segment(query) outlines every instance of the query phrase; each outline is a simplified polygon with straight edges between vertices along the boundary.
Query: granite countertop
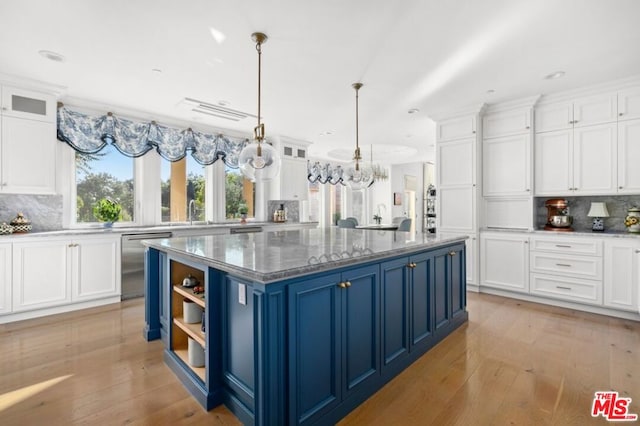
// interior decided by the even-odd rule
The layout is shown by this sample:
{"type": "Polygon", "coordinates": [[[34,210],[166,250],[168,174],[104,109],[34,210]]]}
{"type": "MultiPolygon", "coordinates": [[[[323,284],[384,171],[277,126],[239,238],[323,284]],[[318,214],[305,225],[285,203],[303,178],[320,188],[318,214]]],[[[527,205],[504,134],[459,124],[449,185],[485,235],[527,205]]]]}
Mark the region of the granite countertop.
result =
{"type": "Polygon", "coordinates": [[[256,222],[250,221],[245,224],[237,222],[210,223],[204,224],[184,224],[145,226],[118,226],[111,228],[98,227],[84,228],[73,228],[51,231],[47,231],[23,233],[15,233],[0,236],[0,241],[12,239],[16,239],[46,237],[84,235],[112,235],[135,234],[151,232],[163,232],[193,230],[201,230],[205,232],[210,229],[221,229],[260,226],[260,227],[271,226],[283,227],[283,229],[298,226],[317,226],[318,222],[287,222],[283,223],[271,222],[256,222]]]}
{"type": "Polygon", "coordinates": [[[542,229],[529,230],[523,229],[501,228],[482,228],[480,232],[499,232],[518,233],[542,235],[546,235],[554,237],[594,237],[617,238],[640,238],[640,234],[623,231],[612,231],[596,232],[584,230],[579,230],[571,232],[557,231],[550,231],[542,229]]]}
{"type": "Polygon", "coordinates": [[[413,235],[407,232],[379,231],[336,228],[332,227],[310,229],[277,231],[249,234],[183,237],[167,239],[145,240],[143,244],[167,252],[182,255],[197,263],[203,264],[265,284],[312,273],[379,259],[406,254],[422,249],[433,248],[450,243],[464,241],[467,237],[442,237],[431,234],[421,234],[413,235]]]}

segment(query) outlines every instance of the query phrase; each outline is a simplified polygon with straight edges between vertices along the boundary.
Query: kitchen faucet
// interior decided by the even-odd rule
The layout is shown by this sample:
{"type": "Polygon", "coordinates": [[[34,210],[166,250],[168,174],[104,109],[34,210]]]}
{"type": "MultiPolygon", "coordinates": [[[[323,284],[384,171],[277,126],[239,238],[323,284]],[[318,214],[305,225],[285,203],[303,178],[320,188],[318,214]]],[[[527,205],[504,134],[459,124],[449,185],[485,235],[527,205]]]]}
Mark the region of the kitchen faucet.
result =
{"type": "Polygon", "coordinates": [[[192,199],[189,201],[188,208],[188,218],[191,226],[192,224],[193,226],[193,210],[195,206],[195,201],[196,200],[192,199]]]}

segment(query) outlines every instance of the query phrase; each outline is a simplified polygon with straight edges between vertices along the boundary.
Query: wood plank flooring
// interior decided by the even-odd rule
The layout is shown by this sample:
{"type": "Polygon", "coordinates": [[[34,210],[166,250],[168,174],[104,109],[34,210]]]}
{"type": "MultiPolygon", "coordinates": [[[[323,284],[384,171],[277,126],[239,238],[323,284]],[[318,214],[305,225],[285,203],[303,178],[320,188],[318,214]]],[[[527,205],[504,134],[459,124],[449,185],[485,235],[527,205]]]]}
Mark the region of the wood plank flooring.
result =
{"type": "MultiPolygon", "coordinates": [[[[590,412],[594,391],[615,390],[632,399],[631,412],[640,414],[640,323],[493,296],[468,293],[469,322],[443,341],[340,422],[344,425],[566,425],[607,424],[603,418],[591,418],[590,412]]],[[[188,425],[237,425],[238,421],[223,405],[206,413],[186,391],[162,360],[162,344],[158,341],[147,343],[142,338],[144,308],[142,298],[115,305],[0,326],[0,425],[188,425]]]]}

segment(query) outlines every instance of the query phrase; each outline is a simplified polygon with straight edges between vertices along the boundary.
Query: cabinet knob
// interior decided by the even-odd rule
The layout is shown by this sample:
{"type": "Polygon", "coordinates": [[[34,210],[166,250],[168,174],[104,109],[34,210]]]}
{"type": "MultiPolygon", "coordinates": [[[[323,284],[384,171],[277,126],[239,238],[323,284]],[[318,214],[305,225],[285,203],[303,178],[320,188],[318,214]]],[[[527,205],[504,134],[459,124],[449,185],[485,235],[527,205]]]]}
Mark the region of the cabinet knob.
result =
{"type": "Polygon", "coordinates": [[[349,281],[346,281],[345,284],[346,287],[349,287],[353,284],[349,281]]]}
{"type": "Polygon", "coordinates": [[[342,288],[346,288],[346,283],[344,282],[340,282],[338,285],[338,287],[342,288]]]}
{"type": "Polygon", "coordinates": [[[530,189],[528,188],[527,187],[526,192],[530,192],[530,189]]]}
{"type": "Polygon", "coordinates": [[[452,251],[448,253],[450,256],[456,256],[456,252],[454,251],[452,251]]]}
{"type": "Polygon", "coordinates": [[[636,249],[635,252],[636,253],[640,253],[640,249],[636,249]]]}
{"type": "Polygon", "coordinates": [[[526,126],[526,129],[530,129],[530,126],[526,126]]]}
{"type": "Polygon", "coordinates": [[[625,114],[621,112],[620,114],[619,112],[619,116],[623,116],[625,114]]]}
{"type": "Polygon", "coordinates": [[[623,189],[623,186],[619,186],[619,189],[623,189]]]}

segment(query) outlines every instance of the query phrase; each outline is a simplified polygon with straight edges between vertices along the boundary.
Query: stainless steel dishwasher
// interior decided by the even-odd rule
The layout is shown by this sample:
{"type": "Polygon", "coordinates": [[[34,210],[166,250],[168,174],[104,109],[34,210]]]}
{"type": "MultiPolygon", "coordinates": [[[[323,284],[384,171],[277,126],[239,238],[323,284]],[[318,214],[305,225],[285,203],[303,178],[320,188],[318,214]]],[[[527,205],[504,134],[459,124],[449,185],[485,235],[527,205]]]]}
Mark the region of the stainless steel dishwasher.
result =
{"type": "Polygon", "coordinates": [[[171,232],[137,232],[122,234],[121,255],[121,300],[144,296],[144,257],[145,247],[141,244],[141,240],[150,239],[160,239],[173,237],[171,232]]]}

